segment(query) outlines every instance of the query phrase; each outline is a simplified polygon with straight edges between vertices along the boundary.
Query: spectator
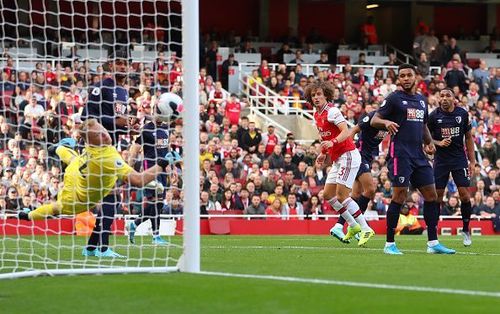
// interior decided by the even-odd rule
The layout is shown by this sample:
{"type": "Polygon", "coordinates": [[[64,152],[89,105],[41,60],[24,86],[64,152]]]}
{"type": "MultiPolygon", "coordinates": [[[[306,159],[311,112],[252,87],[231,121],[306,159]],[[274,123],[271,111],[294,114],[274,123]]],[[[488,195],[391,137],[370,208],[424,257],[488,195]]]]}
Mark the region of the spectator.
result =
{"type": "Polygon", "coordinates": [[[260,195],[256,194],[252,196],[251,200],[251,204],[244,210],[244,214],[249,215],[264,215],[266,212],[266,208],[264,204],[261,201],[260,195]]]}
{"type": "Polygon", "coordinates": [[[275,198],[266,209],[265,211],[265,215],[268,216],[266,219],[280,219],[280,217],[268,217],[271,216],[281,216],[282,208],[282,203],[280,199],[279,198],[275,198]]]}
{"type": "Polygon", "coordinates": [[[304,215],[304,211],[303,206],[300,202],[297,202],[297,199],[295,194],[291,193],[287,195],[287,201],[283,207],[282,205],[282,210],[281,215],[287,217],[288,220],[297,220],[297,219],[301,220],[305,219],[302,217],[288,217],[291,216],[300,215],[298,216],[304,215]]]}
{"type": "Polygon", "coordinates": [[[269,165],[270,169],[277,169],[281,172],[282,171],[284,171],[285,165],[284,158],[282,154],[281,153],[282,150],[280,145],[276,145],[274,148],[273,153],[268,157],[269,165]]]}
{"type": "Polygon", "coordinates": [[[452,88],[456,86],[458,86],[461,92],[465,92],[467,90],[468,80],[464,72],[464,71],[459,69],[459,60],[453,58],[452,63],[452,69],[446,72],[446,74],[444,78],[448,87],[452,88]]]}
{"type": "Polygon", "coordinates": [[[418,221],[416,217],[409,213],[408,207],[406,204],[401,208],[401,212],[399,218],[398,224],[396,230],[396,234],[414,234],[418,235],[423,233],[423,228],[418,221]]]}
{"type": "Polygon", "coordinates": [[[221,206],[221,210],[223,211],[230,210],[234,210],[236,209],[236,205],[234,201],[233,194],[230,189],[226,189],[224,192],[222,199],[221,206]]]}
{"type": "Polygon", "coordinates": [[[473,76],[474,82],[476,82],[479,88],[479,93],[480,97],[487,96],[489,93],[490,77],[485,60],[484,59],[480,59],[479,67],[473,71],[473,76]]]}
{"type": "Polygon", "coordinates": [[[234,55],[233,53],[230,53],[227,60],[226,60],[222,63],[222,67],[221,76],[222,87],[227,90],[229,85],[229,79],[230,67],[237,66],[238,66],[238,62],[235,60],[234,55]]]}
{"type": "Polygon", "coordinates": [[[242,148],[244,150],[251,154],[257,152],[257,149],[258,145],[262,140],[262,136],[259,129],[256,128],[255,123],[253,121],[248,123],[248,130],[247,132],[243,134],[240,145],[242,148]]]}
{"type": "MultiPolygon", "coordinates": [[[[378,37],[377,32],[375,24],[374,26],[373,16],[369,16],[366,18],[366,22],[362,25],[361,30],[362,39],[362,43],[365,43],[365,42],[369,45],[374,45],[378,44],[378,37]]],[[[362,44],[363,48],[365,46],[362,44]]]]}
{"type": "Polygon", "coordinates": [[[285,204],[287,201],[287,200],[284,194],[284,187],[280,185],[276,185],[274,189],[274,193],[270,195],[269,196],[267,200],[268,202],[268,204],[272,204],[275,199],[279,199],[281,203],[281,204],[285,204]]]}
{"type": "Polygon", "coordinates": [[[238,99],[236,94],[235,93],[231,93],[229,100],[225,103],[225,117],[229,117],[229,123],[232,125],[238,124],[240,119],[241,111],[242,111],[244,107],[240,101],[238,99]]]}
{"type": "Polygon", "coordinates": [[[319,203],[319,199],[317,195],[312,195],[308,203],[308,205],[305,209],[305,214],[307,215],[311,215],[312,220],[316,220],[318,215],[322,215],[323,214],[321,204],[319,203]]]}
{"type": "Polygon", "coordinates": [[[6,214],[17,214],[20,208],[22,208],[22,203],[20,198],[19,197],[17,189],[13,186],[12,186],[8,189],[8,193],[6,198],[5,213],[6,214]]]}
{"type": "Polygon", "coordinates": [[[441,215],[452,216],[456,216],[461,215],[459,201],[458,203],[458,198],[454,196],[451,196],[448,200],[446,204],[442,207],[441,211],[441,215]]]}

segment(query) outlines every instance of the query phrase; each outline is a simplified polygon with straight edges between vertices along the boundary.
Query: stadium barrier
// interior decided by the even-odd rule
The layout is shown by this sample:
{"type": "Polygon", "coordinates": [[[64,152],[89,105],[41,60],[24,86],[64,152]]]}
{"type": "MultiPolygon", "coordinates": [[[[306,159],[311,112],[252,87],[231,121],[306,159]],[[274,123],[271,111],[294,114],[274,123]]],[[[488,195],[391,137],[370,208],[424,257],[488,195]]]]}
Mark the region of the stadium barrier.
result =
{"type": "MultiPolygon", "coordinates": [[[[202,234],[263,235],[328,235],[330,229],[339,217],[336,215],[318,215],[313,217],[317,220],[304,218],[313,218],[302,215],[281,216],[220,214],[218,215],[201,215],[200,229],[202,234]]],[[[75,226],[76,218],[68,216],[58,219],[31,222],[21,221],[11,216],[0,219],[0,234],[5,235],[76,235],[75,226]]],[[[470,226],[482,235],[495,235],[491,219],[477,217],[471,219],[470,226]]],[[[451,235],[459,234],[462,223],[460,216],[441,216],[438,233],[444,228],[451,229],[451,235]]],[[[111,231],[116,235],[125,235],[125,222],[137,216],[131,215],[117,215],[111,231]]],[[[183,228],[183,222],[182,215],[162,215],[163,220],[175,221],[175,225],[172,230],[175,230],[175,234],[180,235],[183,228]]],[[[385,216],[378,216],[379,220],[368,221],[370,225],[377,234],[385,234],[386,230],[385,216]]],[[[418,216],[420,224],[424,227],[426,226],[422,216],[418,216]]]]}

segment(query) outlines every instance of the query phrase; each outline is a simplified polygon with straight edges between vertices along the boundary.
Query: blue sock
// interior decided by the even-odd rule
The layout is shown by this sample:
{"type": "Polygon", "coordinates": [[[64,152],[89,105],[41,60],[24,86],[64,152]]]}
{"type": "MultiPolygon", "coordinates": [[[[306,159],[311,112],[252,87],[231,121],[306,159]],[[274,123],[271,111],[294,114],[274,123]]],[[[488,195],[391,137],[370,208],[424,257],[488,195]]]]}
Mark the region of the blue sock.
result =
{"type": "Polygon", "coordinates": [[[386,241],[389,242],[395,242],[394,238],[395,236],[395,230],[397,226],[402,205],[393,201],[390,202],[386,215],[387,219],[387,232],[386,241]]]}
{"type": "Polygon", "coordinates": [[[461,212],[463,224],[463,231],[465,232],[469,232],[469,224],[472,210],[470,202],[462,202],[461,207],[461,212]]]}
{"type": "Polygon", "coordinates": [[[435,202],[424,202],[423,208],[424,214],[424,219],[427,226],[428,236],[428,240],[430,241],[437,240],[437,228],[439,216],[439,203],[435,202]]]}

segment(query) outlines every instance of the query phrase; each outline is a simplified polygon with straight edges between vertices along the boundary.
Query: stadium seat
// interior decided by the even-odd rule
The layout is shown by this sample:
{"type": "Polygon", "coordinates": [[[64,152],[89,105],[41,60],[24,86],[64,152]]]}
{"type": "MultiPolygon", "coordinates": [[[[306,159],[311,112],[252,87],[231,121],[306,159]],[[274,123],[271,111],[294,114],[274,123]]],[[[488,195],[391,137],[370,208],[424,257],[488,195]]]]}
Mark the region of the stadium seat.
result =
{"type": "Polygon", "coordinates": [[[339,56],[337,57],[338,63],[339,64],[346,64],[350,63],[350,57],[348,56],[339,56]]]}
{"type": "Polygon", "coordinates": [[[456,229],[456,233],[457,235],[461,235],[461,234],[463,230],[463,228],[461,227],[457,227],[456,229]]]}
{"type": "Polygon", "coordinates": [[[470,68],[475,69],[479,67],[480,60],[475,58],[471,59],[469,59],[467,60],[467,64],[470,68]]]}

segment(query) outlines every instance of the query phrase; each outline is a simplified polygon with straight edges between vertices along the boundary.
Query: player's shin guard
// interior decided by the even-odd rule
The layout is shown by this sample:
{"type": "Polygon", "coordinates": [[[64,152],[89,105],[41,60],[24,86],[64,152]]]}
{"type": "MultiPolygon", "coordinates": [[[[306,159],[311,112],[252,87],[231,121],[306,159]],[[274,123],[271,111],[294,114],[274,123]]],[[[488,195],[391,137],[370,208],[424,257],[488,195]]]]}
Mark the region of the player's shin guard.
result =
{"type": "Polygon", "coordinates": [[[353,217],[360,226],[362,230],[368,230],[370,229],[358,205],[352,198],[348,197],[348,198],[344,200],[342,204],[353,217]]]}
{"type": "Polygon", "coordinates": [[[340,203],[336,197],[332,198],[333,199],[328,200],[329,203],[334,209],[336,211],[346,220],[349,226],[353,226],[357,224],[356,221],[349,211],[340,203]]]}
{"type": "Polygon", "coordinates": [[[437,202],[424,202],[423,210],[424,212],[424,219],[427,226],[428,238],[429,241],[433,241],[437,240],[437,228],[439,216],[439,203],[437,202]]]}
{"type": "Polygon", "coordinates": [[[395,236],[395,232],[399,218],[400,212],[402,205],[393,201],[390,202],[386,215],[387,219],[387,230],[386,241],[390,243],[395,242],[394,238],[395,236]]]}
{"type": "Polygon", "coordinates": [[[462,202],[461,207],[461,212],[463,224],[463,231],[465,232],[469,232],[469,224],[472,211],[470,202],[462,202]]]}

